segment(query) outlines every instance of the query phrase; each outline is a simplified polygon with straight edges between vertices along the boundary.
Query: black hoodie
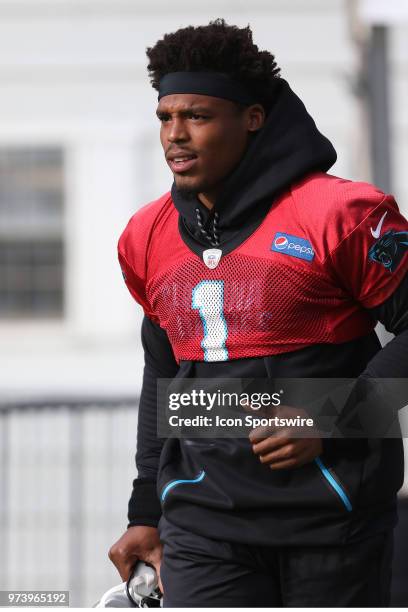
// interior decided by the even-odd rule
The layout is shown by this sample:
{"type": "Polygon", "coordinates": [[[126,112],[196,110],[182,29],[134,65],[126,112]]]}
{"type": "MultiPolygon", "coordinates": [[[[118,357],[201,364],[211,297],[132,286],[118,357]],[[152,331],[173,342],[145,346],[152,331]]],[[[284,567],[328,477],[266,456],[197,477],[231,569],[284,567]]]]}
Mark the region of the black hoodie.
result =
{"type": "MultiPolygon", "coordinates": [[[[395,496],[403,481],[403,456],[401,440],[325,440],[322,459],[335,480],[347,494],[353,505],[350,511],[312,463],[293,470],[268,471],[254,456],[246,439],[189,440],[169,439],[164,442],[156,436],[156,378],[188,377],[195,378],[355,377],[370,375],[381,376],[381,346],[375,333],[340,345],[317,344],[301,350],[262,358],[237,359],[225,362],[183,361],[177,365],[165,331],[145,317],[142,329],[142,338],[145,354],[145,368],[139,411],[138,439],[136,459],[138,474],[129,504],[129,525],[156,525],[162,511],[169,521],[199,534],[214,538],[264,545],[336,544],[361,538],[392,527],[396,523],[395,496]],[[185,481],[200,483],[193,487],[178,487],[177,483],[185,481]],[[382,483],[378,490],[372,487],[373,477],[382,483]],[[201,475],[207,471],[217,476],[211,480],[201,475]]],[[[318,171],[326,172],[336,161],[336,154],[332,145],[319,131],[301,101],[282,78],[276,83],[276,98],[263,127],[253,139],[239,165],[228,178],[211,213],[196,197],[185,197],[173,184],[172,199],[178,211],[180,235],[189,248],[200,255],[210,243],[203,236],[197,223],[197,208],[211,238],[215,212],[218,213],[218,232],[223,253],[228,253],[244,241],[262,221],[280,193],[309,174],[318,171]]],[[[388,323],[391,331],[402,331],[408,327],[406,281],[396,300],[388,300],[383,309],[376,308],[373,316],[388,323]]],[[[394,373],[401,349],[408,352],[408,335],[402,334],[392,342],[398,344],[383,376],[407,376],[408,372],[394,373]]]]}
{"type": "Polygon", "coordinates": [[[187,197],[178,191],[174,183],[171,192],[173,201],[180,215],[180,228],[184,239],[193,238],[188,244],[191,248],[195,247],[201,255],[202,249],[193,244],[197,242],[203,245],[208,245],[198,228],[196,209],[198,208],[206,226],[211,229],[215,211],[219,214],[218,228],[224,253],[235,247],[252,232],[260,223],[278,195],[288,187],[308,174],[319,170],[325,172],[336,162],[337,155],[330,141],[319,132],[312,117],[308,114],[303,103],[284,79],[278,79],[275,88],[276,98],[269,112],[264,125],[253,137],[244,156],[239,164],[226,180],[213,209],[209,211],[196,196],[187,197]]]}

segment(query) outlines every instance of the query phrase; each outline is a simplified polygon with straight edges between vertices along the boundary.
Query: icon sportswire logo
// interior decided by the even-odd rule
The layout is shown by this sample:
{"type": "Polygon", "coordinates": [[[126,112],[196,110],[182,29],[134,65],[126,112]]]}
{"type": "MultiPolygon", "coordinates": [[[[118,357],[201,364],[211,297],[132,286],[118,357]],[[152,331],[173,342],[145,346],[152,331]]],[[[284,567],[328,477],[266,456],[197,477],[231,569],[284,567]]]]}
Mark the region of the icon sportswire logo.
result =
{"type": "Polygon", "coordinates": [[[388,211],[386,211],[381,218],[375,230],[374,231],[372,227],[370,228],[372,236],[376,239],[377,239],[380,237],[383,224],[388,211]]]}

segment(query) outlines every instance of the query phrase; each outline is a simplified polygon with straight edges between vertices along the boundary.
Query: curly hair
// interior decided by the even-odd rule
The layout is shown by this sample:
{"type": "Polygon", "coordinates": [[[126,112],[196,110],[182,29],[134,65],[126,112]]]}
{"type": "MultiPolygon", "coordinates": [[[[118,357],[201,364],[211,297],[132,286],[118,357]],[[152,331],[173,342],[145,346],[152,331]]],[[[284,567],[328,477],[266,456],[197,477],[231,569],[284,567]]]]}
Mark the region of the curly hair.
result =
{"type": "Polygon", "coordinates": [[[275,61],[274,55],[267,51],[260,51],[253,41],[251,27],[240,28],[236,26],[227,24],[224,19],[216,19],[207,25],[196,27],[190,26],[180,29],[173,33],[167,34],[152,47],[147,48],[146,52],[149,60],[148,69],[151,84],[157,91],[162,77],[171,72],[185,71],[220,72],[228,75],[242,84],[248,91],[253,92],[267,112],[272,101],[273,83],[280,75],[280,69],[275,61]]]}

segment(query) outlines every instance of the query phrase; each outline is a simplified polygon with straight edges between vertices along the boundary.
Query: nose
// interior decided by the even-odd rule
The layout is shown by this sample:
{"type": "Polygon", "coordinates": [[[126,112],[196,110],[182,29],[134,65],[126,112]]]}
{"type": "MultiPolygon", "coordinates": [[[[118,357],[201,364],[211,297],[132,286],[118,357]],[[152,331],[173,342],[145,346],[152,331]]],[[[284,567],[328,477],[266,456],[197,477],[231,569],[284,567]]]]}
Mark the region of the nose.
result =
{"type": "Polygon", "coordinates": [[[186,128],[185,121],[181,118],[173,118],[173,120],[169,123],[167,133],[167,138],[169,142],[184,142],[190,139],[186,128]]]}

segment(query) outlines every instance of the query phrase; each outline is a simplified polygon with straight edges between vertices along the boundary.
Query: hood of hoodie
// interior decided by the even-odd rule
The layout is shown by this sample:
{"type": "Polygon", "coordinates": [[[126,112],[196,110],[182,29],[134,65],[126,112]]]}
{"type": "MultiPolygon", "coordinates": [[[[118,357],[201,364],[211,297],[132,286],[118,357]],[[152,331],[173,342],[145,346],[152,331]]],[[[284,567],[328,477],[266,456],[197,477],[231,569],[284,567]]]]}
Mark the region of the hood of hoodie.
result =
{"type": "Polygon", "coordinates": [[[330,141],[319,132],[313,119],[307,111],[303,103],[284,79],[278,78],[274,85],[275,99],[263,126],[253,138],[239,164],[227,178],[212,210],[208,210],[196,196],[187,196],[178,190],[174,182],[171,191],[173,201],[190,236],[202,244],[208,245],[208,241],[202,234],[198,225],[196,208],[200,211],[201,219],[205,228],[211,233],[214,213],[218,211],[217,229],[221,245],[238,233],[242,225],[263,218],[279,194],[291,185],[300,180],[307,174],[317,171],[327,172],[337,159],[336,151],[330,141]]]}

